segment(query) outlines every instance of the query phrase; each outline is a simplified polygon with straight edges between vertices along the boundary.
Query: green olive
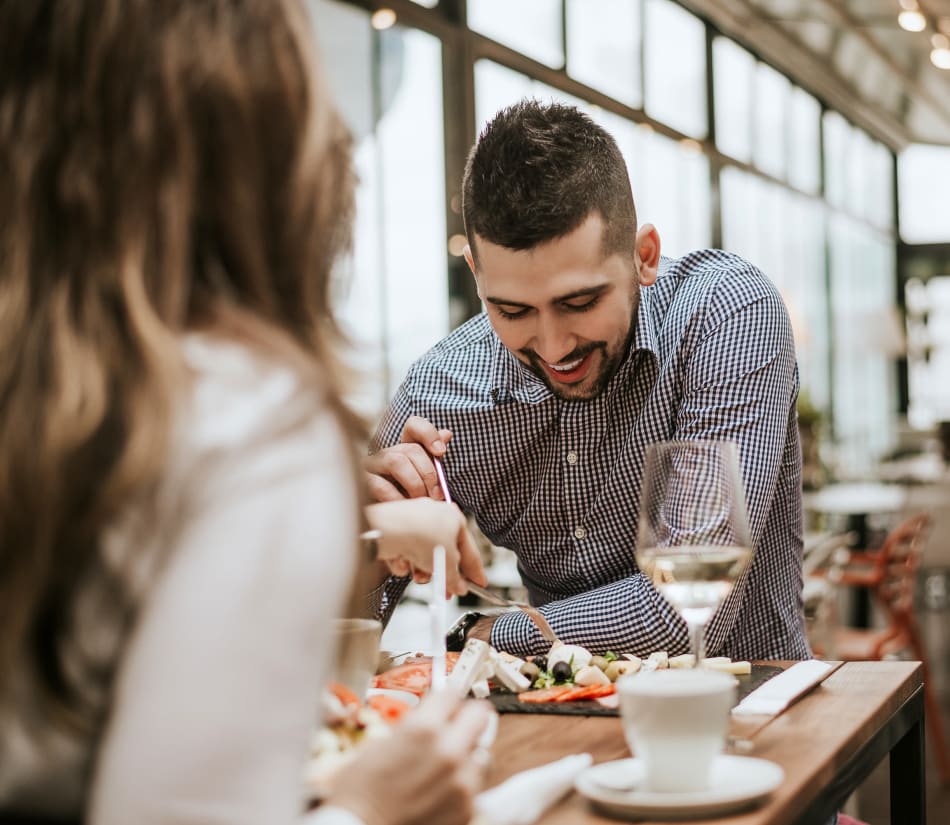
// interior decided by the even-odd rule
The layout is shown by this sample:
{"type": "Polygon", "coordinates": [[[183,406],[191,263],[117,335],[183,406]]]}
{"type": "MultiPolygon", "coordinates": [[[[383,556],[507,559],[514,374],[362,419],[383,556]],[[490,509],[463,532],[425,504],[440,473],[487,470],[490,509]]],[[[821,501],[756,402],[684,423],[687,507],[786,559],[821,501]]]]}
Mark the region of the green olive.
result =
{"type": "Polygon", "coordinates": [[[614,661],[609,663],[605,670],[605,674],[611,682],[615,682],[622,673],[622,666],[620,661],[614,661]]]}
{"type": "Polygon", "coordinates": [[[605,657],[597,655],[592,657],[590,664],[598,668],[602,671],[606,671],[610,663],[605,657]]]}
{"type": "Polygon", "coordinates": [[[540,668],[532,662],[525,662],[520,669],[520,673],[530,680],[532,684],[536,681],[540,674],[540,668]]]}

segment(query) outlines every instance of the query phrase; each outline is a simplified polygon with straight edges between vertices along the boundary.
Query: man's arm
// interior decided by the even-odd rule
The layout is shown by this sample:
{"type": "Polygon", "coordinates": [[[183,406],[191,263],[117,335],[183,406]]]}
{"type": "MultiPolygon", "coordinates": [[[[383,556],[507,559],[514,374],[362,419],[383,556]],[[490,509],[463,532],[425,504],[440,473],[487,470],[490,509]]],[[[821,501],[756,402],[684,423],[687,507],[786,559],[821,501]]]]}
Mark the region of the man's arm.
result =
{"type": "MultiPolygon", "coordinates": [[[[574,597],[546,604],[539,609],[559,638],[566,643],[579,644],[601,655],[608,650],[645,656],[662,649],[673,655],[688,651],[688,637],[685,623],[676,612],[642,575],[638,574],[574,597]]],[[[495,648],[521,656],[546,653],[550,646],[527,615],[518,611],[497,616],[490,624],[479,622],[468,635],[488,639],[495,648]]]]}

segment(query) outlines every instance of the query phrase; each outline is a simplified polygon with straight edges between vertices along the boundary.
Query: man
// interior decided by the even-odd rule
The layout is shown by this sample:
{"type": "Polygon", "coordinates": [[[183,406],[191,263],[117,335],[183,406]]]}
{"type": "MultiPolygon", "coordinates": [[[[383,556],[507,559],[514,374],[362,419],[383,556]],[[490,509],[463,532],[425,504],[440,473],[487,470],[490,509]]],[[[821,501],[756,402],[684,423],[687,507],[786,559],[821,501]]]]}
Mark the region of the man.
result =
{"type": "MultiPolygon", "coordinates": [[[[648,444],[680,438],[737,441],[756,553],[746,578],[707,629],[706,651],[738,658],[807,658],[801,599],[801,461],[795,413],[798,382],[792,335],[786,310],[774,286],[748,262],[721,251],[701,250],[676,261],[661,258],[658,231],[648,223],[638,229],[626,166],[612,137],[573,107],[524,101],[500,112],[483,132],[468,161],[463,186],[463,213],[469,245],[464,252],[486,310],[453,332],[413,365],[384,417],[366,465],[374,498],[441,496],[430,456],[443,456],[452,496],[494,543],[514,549],[528,593],[560,637],[598,651],[677,652],[687,649],[686,625],[637,569],[633,556],[644,455],[648,444]]],[[[476,621],[467,632],[521,656],[547,647],[527,615],[512,613],[476,621]]],[[[405,581],[391,579],[382,590],[380,613],[391,611],[405,581]]]]}

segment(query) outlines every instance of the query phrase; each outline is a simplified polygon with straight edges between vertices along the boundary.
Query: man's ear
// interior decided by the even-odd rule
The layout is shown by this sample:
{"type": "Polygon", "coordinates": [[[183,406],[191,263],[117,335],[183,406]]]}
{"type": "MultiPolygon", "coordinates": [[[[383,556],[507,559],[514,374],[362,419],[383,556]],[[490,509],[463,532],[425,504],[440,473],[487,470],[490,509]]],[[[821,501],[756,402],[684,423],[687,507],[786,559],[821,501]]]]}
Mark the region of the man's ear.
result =
{"type": "Polygon", "coordinates": [[[636,258],[640,263],[638,275],[640,286],[650,286],[655,282],[660,256],[661,247],[658,232],[652,224],[647,223],[641,226],[636,235],[636,258]]]}

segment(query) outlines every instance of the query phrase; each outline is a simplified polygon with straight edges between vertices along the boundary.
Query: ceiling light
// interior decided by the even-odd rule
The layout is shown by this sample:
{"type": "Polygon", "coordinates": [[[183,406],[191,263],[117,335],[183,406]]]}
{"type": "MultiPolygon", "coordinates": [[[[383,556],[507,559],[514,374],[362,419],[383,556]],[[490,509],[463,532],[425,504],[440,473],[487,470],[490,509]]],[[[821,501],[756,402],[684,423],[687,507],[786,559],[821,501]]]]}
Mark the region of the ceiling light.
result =
{"type": "Polygon", "coordinates": [[[946,48],[936,48],[931,51],[930,58],[934,66],[944,70],[950,70],[950,49],[946,48]]]}
{"type": "Polygon", "coordinates": [[[905,10],[900,12],[898,19],[899,26],[908,32],[918,32],[923,31],[926,27],[926,19],[922,13],[918,10],[905,10]]]}
{"type": "Polygon", "coordinates": [[[381,8],[373,13],[370,21],[373,28],[377,30],[384,30],[390,28],[395,24],[397,17],[396,12],[388,8],[381,8]]]}
{"type": "Polygon", "coordinates": [[[931,35],[931,42],[933,49],[930,54],[931,63],[938,68],[946,70],[950,70],[950,38],[944,34],[939,32],[931,35]]]}

